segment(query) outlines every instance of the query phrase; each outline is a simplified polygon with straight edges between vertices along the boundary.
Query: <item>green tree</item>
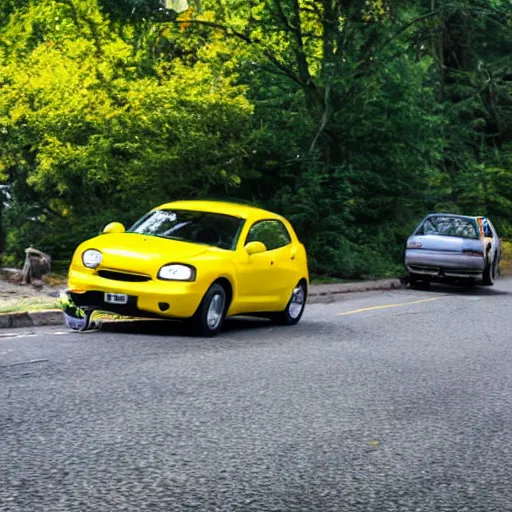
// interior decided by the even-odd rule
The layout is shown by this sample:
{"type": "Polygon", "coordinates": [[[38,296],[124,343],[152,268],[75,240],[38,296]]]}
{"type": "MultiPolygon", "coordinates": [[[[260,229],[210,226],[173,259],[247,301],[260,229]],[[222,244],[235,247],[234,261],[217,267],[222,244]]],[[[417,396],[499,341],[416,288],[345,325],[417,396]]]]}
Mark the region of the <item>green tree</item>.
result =
{"type": "MultiPolygon", "coordinates": [[[[96,232],[113,213],[126,221],[132,221],[147,209],[172,198],[206,193],[213,184],[225,187],[239,183],[242,170],[236,157],[245,151],[244,142],[252,109],[245,97],[244,87],[233,84],[232,79],[202,61],[189,66],[178,60],[163,62],[155,60],[150,73],[141,71],[139,53],[115,34],[93,1],[62,2],[47,0],[20,10],[3,31],[5,46],[0,57],[0,131],[1,135],[0,166],[7,181],[15,184],[13,213],[25,209],[30,202],[35,210],[23,216],[25,224],[34,228],[18,227],[15,231],[39,235],[34,242],[51,251],[56,225],[61,229],[67,255],[84,232],[96,232]],[[69,238],[69,229],[77,234],[69,238]]],[[[24,248],[9,237],[8,250],[24,248]]]]}
{"type": "Polygon", "coordinates": [[[510,234],[510,213],[512,205],[510,155],[510,145],[512,138],[512,63],[510,56],[512,49],[512,16],[509,2],[498,0],[477,1],[461,0],[447,5],[442,2],[433,2],[437,10],[428,27],[418,34],[418,46],[421,42],[431,41],[422,47],[434,56],[436,64],[433,68],[433,82],[444,116],[448,121],[444,136],[447,142],[443,161],[440,168],[436,208],[491,216],[502,234],[510,234]]]}
{"type": "Polygon", "coordinates": [[[442,210],[489,214],[503,234],[511,234],[512,71],[510,57],[512,46],[510,4],[505,0],[192,0],[186,12],[177,13],[157,0],[97,0],[45,0],[41,2],[6,0],[0,3],[0,155],[0,171],[12,186],[13,200],[4,215],[8,229],[8,252],[39,240],[42,249],[64,253],[78,240],[96,232],[108,218],[128,222],[155,203],[176,197],[213,196],[248,200],[289,215],[308,247],[313,273],[357,277],[398,272],[404,238],[426,210],[442,210]]]}
{"type": "Polygon", "coordinates": [[[431,176],[442,154],[444,141],[438,134],[443,121],[436,109],[435,95],[424,85],[433,61],[428,55],[419,60],[407,39],[407,32],[429,16],[413,11],[393,9],[381,2],[365,2],[271,0],[264,2],[201,2],[201,12],[197,7],[169,24],[185,25],[191,34],[210,32],[210,39],[221,38],[236,51],[240,80],[250,86],[249,97],[255,105],[253,149],[246,163],[251,172],[240,190],[251,198],[291,216],[310,250],[313,270],[344,276],[381,273],[399,258],[401,241],[415,219],[411,216],[421,214],[431,176]]]}

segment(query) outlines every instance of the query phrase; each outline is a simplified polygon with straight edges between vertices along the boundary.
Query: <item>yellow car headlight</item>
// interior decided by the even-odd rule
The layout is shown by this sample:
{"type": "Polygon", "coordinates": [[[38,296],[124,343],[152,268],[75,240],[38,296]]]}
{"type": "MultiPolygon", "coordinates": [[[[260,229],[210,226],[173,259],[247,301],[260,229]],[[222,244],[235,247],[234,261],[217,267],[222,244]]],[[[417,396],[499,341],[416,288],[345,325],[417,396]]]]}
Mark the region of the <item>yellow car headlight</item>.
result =
{"type": "Polygon", "coordinates": [[[158,274],[158,278],[163,280],[180,281],[194,281],[196,277],[196,270],[194,267],[187,265],[174,263],[165,265],[159,270],[158,274]]]}
{"type": "Polygon", "coordinates": [[[85,267],[93,269],[97,268],[101,264],[102,260],[102,256],[101,252],[95,249],[90,249],[85,251],[82,255],[82,261],[85,267]]]}

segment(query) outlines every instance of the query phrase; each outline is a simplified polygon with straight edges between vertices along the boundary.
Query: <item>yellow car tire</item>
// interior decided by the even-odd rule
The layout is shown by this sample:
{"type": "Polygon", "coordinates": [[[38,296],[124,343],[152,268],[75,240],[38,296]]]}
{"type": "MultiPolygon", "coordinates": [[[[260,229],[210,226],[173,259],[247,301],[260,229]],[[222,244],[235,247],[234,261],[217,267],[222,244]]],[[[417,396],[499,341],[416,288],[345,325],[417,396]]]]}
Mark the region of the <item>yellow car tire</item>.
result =
{"type": "Polygon", "coordinates": [[[275,324],[282,325],[294,325],[299,322],[304,312],[307,300],[307,288],[304,282],[300,282],[292,291],[291,297],[284,311],[272,315],[271,319],[275,324]]]}
{"type": "Polygon", "coordinates": [[[226,313],[228,307],[227,300],[227,295],[224,287],[219,284],[214,283],[208,290],[202,300],[196,312],[190,321],[192,328],[197,335],[208,337],[214,337],[220,332],[226,313]]]}

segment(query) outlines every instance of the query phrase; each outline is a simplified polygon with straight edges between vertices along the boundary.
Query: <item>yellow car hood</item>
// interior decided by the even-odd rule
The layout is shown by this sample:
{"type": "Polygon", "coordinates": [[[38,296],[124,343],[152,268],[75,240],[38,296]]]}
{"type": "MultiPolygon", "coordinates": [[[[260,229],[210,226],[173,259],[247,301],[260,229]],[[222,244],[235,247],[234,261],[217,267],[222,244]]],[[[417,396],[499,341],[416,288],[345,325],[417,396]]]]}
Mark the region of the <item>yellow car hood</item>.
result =
{"type": "Polygon", "coordinates": [[[162,238],[154,236],[149,236],[133,233],[123,233],[119,234],[109,234],[101,235],[86,242],[80,247],[80,258],[82,253],[90,247],[101,251],[103,258],[99,268],[115,269],[147,274],[156,273],[162,265],[169,263],[187,263],[191,259],[207,251],[211,247],[207,246],[162,238]]]}

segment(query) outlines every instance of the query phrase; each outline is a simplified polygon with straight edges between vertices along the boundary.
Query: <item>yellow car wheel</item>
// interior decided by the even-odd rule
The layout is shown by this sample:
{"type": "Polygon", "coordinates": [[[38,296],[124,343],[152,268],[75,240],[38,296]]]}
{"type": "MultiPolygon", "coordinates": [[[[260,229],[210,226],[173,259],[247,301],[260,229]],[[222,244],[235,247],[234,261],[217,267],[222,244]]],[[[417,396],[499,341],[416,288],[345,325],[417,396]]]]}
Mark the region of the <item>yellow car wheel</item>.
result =
{"type": "Polygon", "coordinates": [[[219,284],[213,284],[209,289],[203,298],[199,307],[191,321],[194,331],[199,335],[207,337],[211,337],[215,336],[220,332],[227,310],[227,297],[225,289],[219,284]]]}
{"type": "Polygon", "coordinates": [[[277,324],[282,325],[294,325],[299,322],[303,314],[307,300],[307,290],[306,285],[301,281],[293,290],[289,301],[285,310],[279,313],[272,315],[271,319],[277,324]]]}

